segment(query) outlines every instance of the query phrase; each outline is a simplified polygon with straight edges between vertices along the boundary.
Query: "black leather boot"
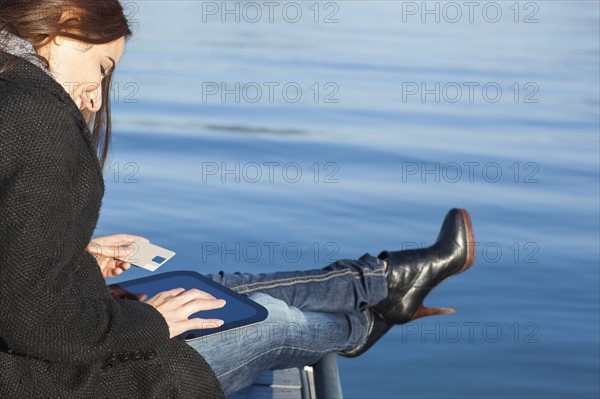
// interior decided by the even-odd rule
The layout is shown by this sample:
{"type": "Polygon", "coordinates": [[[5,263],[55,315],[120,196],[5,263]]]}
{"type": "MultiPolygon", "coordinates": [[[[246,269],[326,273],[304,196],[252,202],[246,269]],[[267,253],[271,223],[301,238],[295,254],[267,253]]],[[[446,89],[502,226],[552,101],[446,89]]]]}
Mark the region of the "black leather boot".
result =
{"type": "Polygon", "coordinates": [[[430,291],[446,279],[467,269],[472,265],[475,259],[475,245],[473,231],[469,214],[465,209],[454,208],[447,213],[435,243],[428,248],[403,250],[394,252],[384,251],[377,257],[388,262],[386,274],[388,285],[388,295],[382,302],[369,309],[373,320],[373,324],[365,345],[355,352],[340,354],[349,357],[355,357],[363,353],[368,349],[395,324],[403,324],[422,317],[440,314],[451,314],[456,312],[451,308],[428,308],[423,305],[423,301],[430,291]]]}

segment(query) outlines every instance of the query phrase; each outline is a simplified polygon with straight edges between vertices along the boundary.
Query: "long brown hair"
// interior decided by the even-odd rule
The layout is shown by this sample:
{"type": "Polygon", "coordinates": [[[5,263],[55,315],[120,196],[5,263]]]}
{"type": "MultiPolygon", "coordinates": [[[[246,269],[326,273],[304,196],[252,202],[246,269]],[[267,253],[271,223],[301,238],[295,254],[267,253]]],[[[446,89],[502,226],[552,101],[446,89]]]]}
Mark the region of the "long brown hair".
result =
{"type": "MultiPolygon", "coordinates": [[[[90,44],[102,44],[109,43],[123,37],[127,40],[133,35],[119,0],[0,0],[0,29],[6,29],[10,32],[30,42],[37,51],[42,47],[52,41],[57,36],[62,36],[90,44]]],[[[112,128],[111,127],[110,90],[113,70],[102,79],[101,88],[103,101],[101,108],[94,114],[86,109],[82,113],[92,133],[92,141],[98,153],[101,169],[104,170],[110,145],[112,128]]],[[[48,69],[49,65],[48,60],[35,53],[48,69]]],[[[13,66],[8,65],[0,69],[0,74],[13,66]]]]}

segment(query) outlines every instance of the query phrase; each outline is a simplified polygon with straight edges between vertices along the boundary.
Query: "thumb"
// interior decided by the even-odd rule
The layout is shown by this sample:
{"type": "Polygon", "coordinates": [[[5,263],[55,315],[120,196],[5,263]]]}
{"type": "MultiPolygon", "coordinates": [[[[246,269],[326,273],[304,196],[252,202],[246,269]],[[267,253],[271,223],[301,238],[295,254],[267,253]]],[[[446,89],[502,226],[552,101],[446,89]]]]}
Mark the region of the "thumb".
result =
{"type": "Polygon", "coordinates": [[[130,255],[136,251],[136,246],[134,245],[118,246],[120,245],[103,245],[95,244],[87,247],[88,252],[92,254],[100,255],[105,257],[120,258],[124,258],[129,255],[130,255]]]}
{"type": "Polygon", "coordinates": [[[118,258],[120,259],[125,258],[128,256],[137,252],[138,248],[135,244],[125,244],[121,245],[117,245],[106,247],[110,249],[111,253],[114,258],[118,258]]]}

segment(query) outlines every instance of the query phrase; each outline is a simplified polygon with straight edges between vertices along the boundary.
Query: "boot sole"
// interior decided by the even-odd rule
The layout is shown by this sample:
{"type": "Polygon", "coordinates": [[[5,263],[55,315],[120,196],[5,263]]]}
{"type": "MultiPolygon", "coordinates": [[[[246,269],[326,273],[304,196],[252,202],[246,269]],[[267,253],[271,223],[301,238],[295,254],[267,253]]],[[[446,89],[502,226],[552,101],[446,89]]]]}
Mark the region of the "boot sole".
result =
{"type": "Polygon", "coordinates": [[[471,267],[475,260],[475,248],[474,235],[470,216],[466,209],[462,208],[460,209],[466,228],[466,237],[467,253],[467,257],[463,266],[457,273],[461,273],[471,267]]]}

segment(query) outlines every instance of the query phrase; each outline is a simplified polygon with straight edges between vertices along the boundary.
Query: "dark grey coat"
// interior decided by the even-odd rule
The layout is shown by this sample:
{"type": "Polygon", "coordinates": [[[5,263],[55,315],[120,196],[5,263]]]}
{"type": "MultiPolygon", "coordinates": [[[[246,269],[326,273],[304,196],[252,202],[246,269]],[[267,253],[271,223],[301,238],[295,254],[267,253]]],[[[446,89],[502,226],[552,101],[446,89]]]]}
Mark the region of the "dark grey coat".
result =
{"type": "MultiPolygon", "coordinates": [[[[166,321],[155,308],[142,302],[113,298],[109,293],[96,260],[85,249],[97,224],[105,187],[96,152],[91,141],[91,134],[77,106],[60,84],[38,67],[25,61],[16,67],[0,75],[0,398],[223,398],[219,384],[208,364],[193,348],[177,338],[170,339],[166,321]]],[[[0,67],[17,57],[0,52],[0,67]]]]}

